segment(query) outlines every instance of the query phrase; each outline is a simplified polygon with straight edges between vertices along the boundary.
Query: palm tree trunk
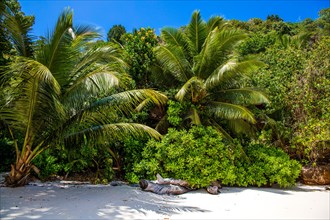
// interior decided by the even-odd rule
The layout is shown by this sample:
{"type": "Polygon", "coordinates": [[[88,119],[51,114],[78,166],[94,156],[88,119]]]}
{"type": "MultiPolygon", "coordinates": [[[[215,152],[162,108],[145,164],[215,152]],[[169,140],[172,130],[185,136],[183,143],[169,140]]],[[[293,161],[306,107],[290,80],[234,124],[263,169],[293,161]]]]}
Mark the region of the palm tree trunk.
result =
{"type": "Polygon", "coordinates": [[[26,164],[22,161],[20,161],[14,165],[12,163],[11,168],[11,170],[9,175],[5,177],[5,184],[6,186],[15,187],[23,186],[27,184],[28,182],[28,177],[30,174],[31,166],[30,164],[26,164]]]}
{"type": "Polygon", "coordinates": [[[32,166],[31,160],[33,157],[35,153],[30,149],[29,145],[26,145],[24,149],[25,149],[25,151],[17,152],[17,156],[16,163],[11,165],[11,170],[8,176],[5,177],[5,184],[6,186],[15,187],[23,186],[27,184],[28,182],[28,178],[30,174],[31,169],[34,169],[38,174],[38,170],[33,164],[32,166]]]}

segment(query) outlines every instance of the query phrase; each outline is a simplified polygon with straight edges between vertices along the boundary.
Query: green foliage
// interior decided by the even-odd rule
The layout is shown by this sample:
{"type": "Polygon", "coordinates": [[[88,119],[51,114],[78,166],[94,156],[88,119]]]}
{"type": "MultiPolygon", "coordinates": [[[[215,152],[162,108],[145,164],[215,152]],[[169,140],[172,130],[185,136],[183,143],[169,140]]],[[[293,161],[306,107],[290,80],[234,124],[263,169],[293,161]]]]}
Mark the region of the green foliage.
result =
{"type": "Polygon", "coordinates": [[[112,157],[109,152],[105,150],[103,146],[96,146],[92,147],[85,145],[78,151],[69,151],[59,147],[45,150],[45,151],[38,155],[34,161],[35,166],[39,168],[40,172],[38,176],[43,180],[49,178],[54,175],[61,175],[66,177],[74,173],[86,173],[93,172],[93,177],[92,181],[97,183],[101,181],[103,183],[108,182],[112,180],[114,176],[113,165],[113,161],[112,157]]]}
{"type": "Polygon", "coordinates": [[[266,19],[267,21],[276,22],[280,22],[284,20],[277,15],[271,14],[273,15],[268,15],[266,19]]]}
{"type": "Polygon", "coordinates": [[[272,133],[270,129],[269,131],[262,131],[259,136],[256,140],[251,141],[244,147],[245,155],[237,155],[235,162],[236,170],[235,172],[237,177],[235,184],[242,186],[254,185],[257,186],[271,185],[275,183],[279,184],[282,187],[286,187],[294,185],[296,180],[299,176],[301,171],[301,165],[298,161],[294,160],[290,160],[289,155],[285,153],[282,149],[271,146],[271,137],[272,133]]]}
{"type": "Polygon", "coordinates": [[[111,41],[114,42],[122,43],[121,37],[126,33],[126,30],[124,26],[120,25],[113,25],[111,29],[109,30],[107,34],[107,39],[109,43],[111,41]]]}
{"type": "MultiPolygon", "coordinates": [[[[235,176],[233,173],[234,167],[230,158],[230,152],[229,148],[225,146],[220,135],[210,127],[206,128],[202,127],[194,127],[187,132],[183,130],[179,131],[170,128],[168,134],[164,136],[161,142],[150,140],[143,152],[143,160],[135,166],[134,170],[138,177],[142,177],[143,176],[152,179],[155,177],[156,173],[160,173],[164,176],[187,180],[193,187],[204,187],[209,185],[211,181],[220,179],[226,184],[234,182],[235,176]]],[[[132,175],[131,181],[138,180],[136,176],[132,175]]]]}
{"type": "Polygon", "coordinates": [[[330,34],[330,8],[326,8],[319,11],[319,17],[316,22],[321,30],[321,33],[324,35],[329,36],[330,34]]]}
{"type": "Polygon", "coordinates": [[[127,179],[131,179],[131,174],[133,170],[134,164],[142,160],[142,153],[145,146],[149,139],[145,138],[144,139],[140,138],[141,139],[131,138],[126,138],[128,139],[124,140],[123,146],[121,146],[121,150],[117,151],[120,153],[118,153],[121,159],[121,162],[123,166],[122,168],[125,174],[125,178],[127,179]]]}
{"type": "MultiPolygon", "coordinates": [[[[2,9],[0,13],[1,29],[4,33],[4,41],[1,41],[1,44],[4,43],[4,47],[0,47],[6,50],[1,52],[7,53],[6,48],[13,48],[16,50],[10,52],[10,54],[16,54],[22,56],[30,57],[33,55],[32,42],[32,37],[29,33],[31,30],[34,23],[34,16],[29,16],[25,15],[25,13],[21,11],[21,6],[17,0],[6,0],[2,2],[0,6],[2,9]],[[8,42],[12,43],[9,47],[8,42]]],[[[4,54],[0,54],[1,56],[4,54]]]]}
{"type": "Polygon", "coordinates": [[[299,156],[311,162],[330,162],[330,115],[329,111],[330,95],[330,37],[323,37],[310,52],[310,56],[303,71],[295,76],[292,88],[289,95],[292,99],[287,102],[293,107],[291,107],[294,131],[293,138],[291,143],[296,150],[299,156]]]}
{"type": "Polygon", "coordinates": [[[182,104],[180,102],[169,100],[168,103],[167,115],[167,119],[170,124],[174,126],[177,126],[181,124],[182,120],[182,115],[181,115],[183,108],[182,104]]]}
{"type": "Polygon", "coordinates": [[[129,71],[133,79],[135,80],[138,87],[144,87],[148,85],[149,81],[148,69],[153,62],[155,61],[155,57],[153,52],[153,48],[158,44],[157,37],[155,34],[153,29],[149,28],[141,28],[133,33],[134,34],[129,33],[122,36],[122,39],[124,43],[124,48],[126,52],[128,61],[130,65],[130,69],[129,71]]]}
{"type": "Polygon", "coordinates": [[[281,116],[289,113],[287,104],[290,99],[288,95],[289,91],[292,87],[292,77],[302,71],[304,67],[305,60],[304,53],[301,51],[291,48],[284,50],[280,47],[276,46],[268,49],[261,57],[262,61],[267,65],[259,70],[257,74],[253,74],[251,78],[254,86],[265,89],[265,91],[269,98],[271,105],[268,105],[266,111],[269,114],[277,114],[281,116]]]}
{"type": "Polygon", "coordinates": [[[240,182],[235,184],[243,186],[254,185],[260,186],[267,185],[271,185],[277,183],[282,187],[286,187],[294,185],[296,180],[300,174],[301,166],[298,162],[294,160],[290,160],[289,156],[284,152],[280,149],[269,146],[256,143],[252,143],[245,148],[246,154],[251,162],[244,161],[242,165],[244,171],[237,165],[237,175],[242,175],[236,179],[240,182]],[[243,175],[242,171],[247,172],[243,175]]]}
{"type": "MultiPolygon", "coordinates": [[[[81,25],[77,27],[73,27],[73,12],[66,8],[60,16],[52,33],[46,38],[42,38],[38,43],[32,59],[25,58],[18,50],[19,56],[14,56],[6,68],[6,72],[1,74],[4,95],[0,94],[8,99],[0,109],[0,117],[8,126],[25,134],[24,143],[19,147],[15,147],[18,158],[8,178],[8,184],[13,185],[20,183],[24,184],[21,179],[30,172],[32,160],[46,148],[61,145],[79,147],[87,139],[91,142],[98,142],[106,136],[110,140],[123,138],[128,135],[141,136],[148,134],[156,135],[159,139],[161,136],[157,131],[145,125],[130,123],[120,123],[120,119],[113,120],[113,115],[117,112],[128,115],[137,108],[141,109],[147,105],[162,105],[168,100],[165,96],[151,89],[145,89],[125,91],[130,83],[130,78],[127,73],[127,65],[124,61],[122,50],[117,46],[95,42],[100,36],[93,27],[81,25]],[[105,107],[107,106],[108,114],[103,114],[105,107]]],[[[20,29],[16,29],[15,36],[20,34],[20,29]]]]}
{"type": "Polygon", "coordinates": [[[24,55],[28,56],[32,55],[32,48],[31,46],[32,40],[28,33],[34,23],[34,16],[29,16],[25,15],[23,11],[21,11],[21,6],[17,0],[4,0],[0,2],[0,66],[6,65],[9,60],[9,55],[17,54],[23,55],[22,53],[25,49],[24,55]],[[20,33],[15,33],[16,29],[20,29],[20,33]],[[27,44],[25,48],[21,48],[23,44],[27,44]]]}
{"type": "MultiPolygon", "coordinates": [[[[253,88],[246,88],[244,82],[248,77],[249,73],[257,69],[263,64],[256,59],[249,57],[242,58],[237,55],[236,46],[247,36],[238,30],[227,28],[221,17],[215,16],[206,21],[202,19],[199,11],[195,11],[192,15],[190,22],[185,30],[172,28],[163,28],[161,36],[165,43],[155,48],[155,53],[157,61],[157,65],[160,67],[156,73],[161,79],[165,75],[171,75],[170,79],[174,78],[177,80],[171,80],[173,87],[178,88],[175,98],[184,107],[183,111],[177,106],[170,106],[169,110],[171,123],[176,126],[183,122],[182,127],[188,127],[192,125],[209,125],[213,126],[227,138],[231,139],[227,131],[223,127],[223,122],[236,125],[229,127],[237,133],[238,129],[237,122],[248,123],[254,124],[256,122],[253,113],[247,108],[250,106],[268,102],[267,97],[261,92],[253,88]],[[182,111],[182,121],[178,117],[180,111],[182,111]]],[[[240,126],[240,132],[244,132],[249,133],[251,126],[240,126]]]]}
{"type": "Polygon", "coordinates": [[[240,53],[244,56],[250,54],[255,54],[266,51],[266,49],[274,44],[276,40],[276,36],[277,37],[275,32],[271,32],[266,34],[258,33],[259,32],[252,34],[251,37],[246,40],[240,44],[238,49],[240,53]]]}
{"type": "Polygon", "coordinates": [[[60,165],[62,164],[58,164],[58,160],[55,156],[51,155],[51,151],[49,149],[47,150],[37,156],[34,161],[34,164],[40,171],[38,175],[42,180],[44,180],[50,177],[50,176],[58,174],[59,171],[64,168],[60,165]]]}
{"type": "Polygon", "coordinates": [[[250,185],[259,186],[271,185],[277,183],[282,187],[294,185],[296,180],[300,173],[301,166],[297,161],[291,160],[287,154],[280,149],[272,147],[265,142],[264,137],[260,136],[259,140],[250,143],[244,148],[236,141],[230,144],[224,141],[217,131],[210,127],[194,126],[189,131],[169,129],[167,136],[166,134],[160,143],[153,140],[149,141],[143,152],[143,159],[139,162],[135,164],[134,171],[128,175],[130,181],[135,182],[141,178],[154,179],[155,175],[159,173],[166,177],[170,177],[187,180],[194,187],[204,187],[209,185],[212,181],[219,180],[225,185],[246,186],[250,185]]]}

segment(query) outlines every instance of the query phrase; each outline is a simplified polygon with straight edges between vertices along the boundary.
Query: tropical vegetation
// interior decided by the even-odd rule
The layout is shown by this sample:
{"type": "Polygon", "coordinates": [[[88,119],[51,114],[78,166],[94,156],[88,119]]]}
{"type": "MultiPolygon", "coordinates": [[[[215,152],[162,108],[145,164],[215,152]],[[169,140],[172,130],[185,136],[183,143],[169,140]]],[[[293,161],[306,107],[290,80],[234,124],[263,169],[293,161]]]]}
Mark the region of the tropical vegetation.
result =
{"type": "MultiPolygon", "coordinates": [[[[100,144],[109,144],[115,139],[122,138],[128,135],[141,136],[147,134],[156,138],[161,138],[160,134],[152,128],[140,124],[123,122],[117,118],[122,114],[128,114],[138,106],[142,109],[143,102],[147,100],[149,104],[161,105],[166,103],[166,97],[152,89],[132,90],[127,90],[129,82],[129,77],[126,73],[126,63],[122,60],[119,49],[108,45],[98,46],[92,41],[100,35],[92,28],[87,26],[74,27],[72,23],[73,15],[72,10],[66,9],[60,16],[53,32],[49,36],[38,41],[32,55],[25,53],[25,45],[18,45],[19,50],[17,55],[12,56],[2,75],[3,103],[0,111],[2,121],[8,129],[13,139],[16,152],[16,162],[11,167],[11,171],[6,180],[6,185],[24,185],[31,170],[40,171],[31,163],[41,152],[50,147],[58,145],[65,147],[78,147],[90,143],[96,144],[95,141],[100,141],[100,144]],[[24,137],[21,143],[16,142],[15,131],[21,132],[24,137]]],[[[6,27],[13,38],[24,36],[16,33],[17,30],[13,24],[6,27]]],[[[16,44],[24,42],[23,40],[15,39],[16,44]]],[[[8,15],[8,19],[15,19],[8,15]]]]}
{"type": "Polygon", "coordinates": [[[160,73],[167,78],[173,78],[171,81],[178,90],[174,97],[182,105],[181,118],[189,120],[188,124],[199,125],[211,125],[226,137],[231,138],[227,131],[222,127],[226,126],[231,128],[238,133],[243,132],[247,133],[251,131],[250,124],[255,124],[256,120],[254,114],[247,108],[250,106],[263,104],[268,102],[267,97],[260,91],[256,88],[244,86],[248,74],[257,69],[262,63],[255,58],[239,56],[235,49],[238,44],[246,37],[244,33],[238,30],[226,28],[224,21],[221,17],[216,16],[211,18],[206,22],[202,20],[199,11],[194,11],[190,22],[184,30],[169,28],[162,29],[161,36],[165,43],[155,48],[155,52],[157,60],[161,69],[160,73]]]}
{"type": "Polygon", "coordinates": [[[308,19],[295,23],[286,22],[277,15],[269,15],[266,20],[252,18],[248,21],[229,20],[216,16],[203,20],[200,11],[193,12],[189,23],[181,28],[164,27],[159,35],[150,27],[140,27],[129,32],[120,24],[112,25],[105,42],[94,27],[86,25],[75,26],[72,9],[66,9],[61,13],[54,28],[44,38],[30,35],[35,18],[24,14],[17,0],[6,0],[0,2],[0,132],[1,172],[10,171],[6,179],[7,186],[21,186],[26,184],[32,175],[44,180],[55,178],[68,179],[80,175],[96,183],[107,183],[115,178],[137,183],[142,178],[154,179],[156,173],[169,177],[185,179],[194,187],[203,187],[216,180],[226,185],[245,186],[267,186],[275,184],[285,187],[295,184],[299,177],[302,166],[330,165],[330,115],[328,110],[330,99],[330,8],[322,9],[317,20],[308,19]]]}

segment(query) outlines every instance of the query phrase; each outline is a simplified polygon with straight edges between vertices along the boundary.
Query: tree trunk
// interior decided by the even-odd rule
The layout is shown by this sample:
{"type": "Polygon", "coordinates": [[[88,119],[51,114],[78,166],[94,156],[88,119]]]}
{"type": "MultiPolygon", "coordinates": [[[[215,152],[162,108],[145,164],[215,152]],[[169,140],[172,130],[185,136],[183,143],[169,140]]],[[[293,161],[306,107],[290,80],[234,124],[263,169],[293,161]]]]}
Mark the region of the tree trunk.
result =
{"type": "Polygon", "coordinates": [[[28,176],[30,175],[31,165],[27,164],[26,164],[21,160],[14,165],[12,163],[11,168],[11,170],[9,175],[5,177],[5,185],[11,187],[17,187],[26,185],[28,182],[28,176]]]}
{"type": "Polygon", "coordinates": [[[18,152],[17,156],[16,165],[12,164],[11,166],[11,170],[8,176],[5,177],[5,185],[11,187],[17,187],[26,185],[28,182],[28,178],[30,174],[31,168],[35,170],[38,174],[39,171],[35,166],[31,164],[31,158],[33,157],[33,153],[30,148],[28,144],[27,146],[26,144],[25,151],[22,155],[22,152],[18,152]]]}

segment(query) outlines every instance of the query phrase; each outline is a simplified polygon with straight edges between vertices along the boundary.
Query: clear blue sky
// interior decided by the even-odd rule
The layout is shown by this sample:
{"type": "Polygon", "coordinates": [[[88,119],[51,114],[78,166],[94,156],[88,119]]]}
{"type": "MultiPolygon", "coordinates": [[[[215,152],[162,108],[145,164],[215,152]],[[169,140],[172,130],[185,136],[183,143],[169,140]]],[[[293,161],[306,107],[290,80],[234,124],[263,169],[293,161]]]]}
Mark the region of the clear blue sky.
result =
{"type": "Polygon", "coordinates": [[[59,0],[19,0],[25,14],[35,16],[35,24],[33,28],[33,34],[37,36],[42,36],[46,35],[47,31],[53,28],[57,20],[58,16],[65,7],[70,6],[74,11],[74,24],[85,23],[95,25],[100,27],[104,36],[113,25],[118,24],[124,25],[126,29],[129,33],[133,28],[146,27],[154,28],[157,34],[163,26],[179,27],[188,23],[190,19],[192,12],[197,9],[201,11],[202,17],[206,20],[213,15],[219,15],[227,19],[234,19],[246,21],[251,18],[257,18],[266,19],[267,15],[276,14],[286,21],[297,22],[308,18],[317,19],[319,10],[330,7],[330,0],[304,0],[302,1],[290,0],[217,0],[209,1],[205,0],[193,1],[187,0],[175,1],[157,0],[153,1],[141,0],[121,1],[103,0],[99,1],[83,0],[73,0],[69,1],[59,0]]]}

